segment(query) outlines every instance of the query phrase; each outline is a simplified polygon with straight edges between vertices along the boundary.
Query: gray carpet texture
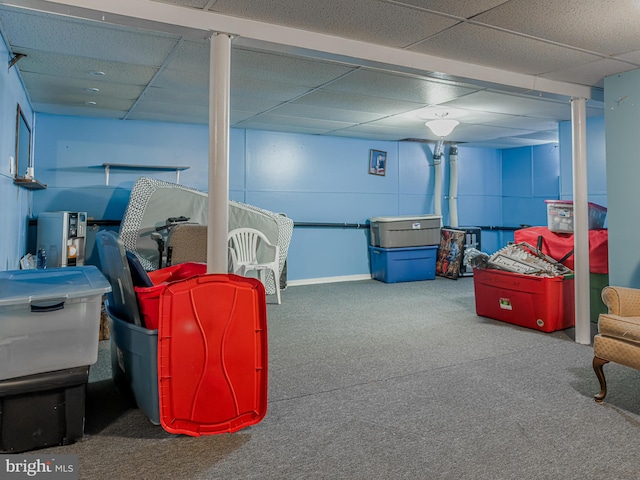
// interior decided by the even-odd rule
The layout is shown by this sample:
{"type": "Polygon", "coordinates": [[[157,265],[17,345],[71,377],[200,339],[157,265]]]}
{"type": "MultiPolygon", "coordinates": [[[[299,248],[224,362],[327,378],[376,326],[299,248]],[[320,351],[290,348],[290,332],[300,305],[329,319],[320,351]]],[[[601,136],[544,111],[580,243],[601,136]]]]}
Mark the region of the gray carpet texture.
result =
{"type": "Polygon", "coordinates": [[[100,343],[99,362],[92,367],[87,393],[85,437],[75,444],[46,449],[50,453],[78,454],[80,479],[391,479],[495,480],[500,479],[640,479],[640,455],[636,454],[640,431],[640,372],[613,363],[605,366],[609,389],[605,403],[596,405],[592,396],[600,390],[591,366],[593,347],[575,344],[572,329],[547,334],[476,315],[472,276],[453,280],[438,277],[428,281],[387,284],[373,280],[288,287],[282,294],[282,305],[268,304],[269,374],[268,413],[262,422],[235,433],[198,437],[172,435],[155,425],[111,381],[108,340],[100,343]]]}

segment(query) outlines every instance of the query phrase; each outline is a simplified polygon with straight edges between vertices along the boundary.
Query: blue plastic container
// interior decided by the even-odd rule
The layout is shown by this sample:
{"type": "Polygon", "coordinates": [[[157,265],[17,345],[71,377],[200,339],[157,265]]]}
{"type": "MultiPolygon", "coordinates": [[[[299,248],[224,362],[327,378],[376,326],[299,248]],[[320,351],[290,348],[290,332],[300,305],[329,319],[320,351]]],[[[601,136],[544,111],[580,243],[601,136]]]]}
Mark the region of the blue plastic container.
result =
{"type": "Polygon", "coordinates": [[[429,280],[435,279],[435,271],[437,251],[438,246],[429,246],[402,248],[385,248],[369,246],[371,261],[372,278],[387,283],[429,280]]]}

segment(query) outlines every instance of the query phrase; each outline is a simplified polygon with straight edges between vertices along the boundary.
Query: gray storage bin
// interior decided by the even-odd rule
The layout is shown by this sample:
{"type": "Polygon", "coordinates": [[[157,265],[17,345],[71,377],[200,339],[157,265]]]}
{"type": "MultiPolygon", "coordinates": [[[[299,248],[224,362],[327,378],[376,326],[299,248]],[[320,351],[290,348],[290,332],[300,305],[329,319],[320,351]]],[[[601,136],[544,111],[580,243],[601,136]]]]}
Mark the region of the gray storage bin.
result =
{"type": "Polygon", "coordinates": [[[440,215],[425,215],[423,216],[408,216],[374,217],[370,218],[370,238],[371,246],[386,248],[397,248],[440,245],[440,230],[442,218],[440,215]]]}
{"type": "Polygon", "coordinates": [[[107,305],[111,338],[111,354],[112,374],[114,381],[119,388],[132,394],[136,404],[148,417],[153,424],[160,425],[157,356],[158,346],[158,330],[149,330],[120,319],[113,314],[107,305]]]}

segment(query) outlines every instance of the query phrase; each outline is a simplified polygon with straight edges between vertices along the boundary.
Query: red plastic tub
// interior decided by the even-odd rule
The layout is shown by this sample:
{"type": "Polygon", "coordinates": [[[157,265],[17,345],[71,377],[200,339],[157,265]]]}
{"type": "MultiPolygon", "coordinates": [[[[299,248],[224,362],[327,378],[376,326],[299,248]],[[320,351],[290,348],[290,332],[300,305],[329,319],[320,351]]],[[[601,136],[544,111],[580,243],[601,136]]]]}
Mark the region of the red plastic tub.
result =
{"type": "Polygon", "coordinates": [[[474,268],[474,284],[476,311],[478,315],[546,332],[550,332],[564,329],[574,326],[574,282],[572,276],[558,277],[540,277],[514,273],[491,269],[482,269],[474,268]]]}
{"type": "Polygon", "coordinates": [[[160,311],[160,297],[170,283],[190,278],[194,276],[206,274],[207,265],[204,263],[188,262],[148,272],[149,277],[154,285],[151,287],[134,287],[138,303],[141,318],[146,329],[151,330],[158,330],[160,311]]]}

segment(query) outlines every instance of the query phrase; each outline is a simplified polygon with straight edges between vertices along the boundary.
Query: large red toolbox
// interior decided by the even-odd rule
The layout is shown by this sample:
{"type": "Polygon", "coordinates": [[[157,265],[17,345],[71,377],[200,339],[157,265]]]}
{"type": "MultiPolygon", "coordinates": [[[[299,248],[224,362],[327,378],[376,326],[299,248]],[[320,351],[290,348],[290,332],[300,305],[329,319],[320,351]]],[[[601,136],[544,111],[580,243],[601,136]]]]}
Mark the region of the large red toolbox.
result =
{"type": "Polygon", "coordinates": [[[261,421],[267,411],[267,324],[265,290],[260,280],[228,274],[207,274],[168,284],[161,296],[161,313],[158,334],[158,381],[161,425],[167,432],[195,436],[236,431],[261,421]]]}
{"type": "Polygon", "coordinates": [[[474,284],[476,311],[478,315],[495,319],[545,332],[560,330],[574,326],[574,283],[572,275],[553,277],[541,277],[508,272],[499,270],[474,268],[474,284]]]}

